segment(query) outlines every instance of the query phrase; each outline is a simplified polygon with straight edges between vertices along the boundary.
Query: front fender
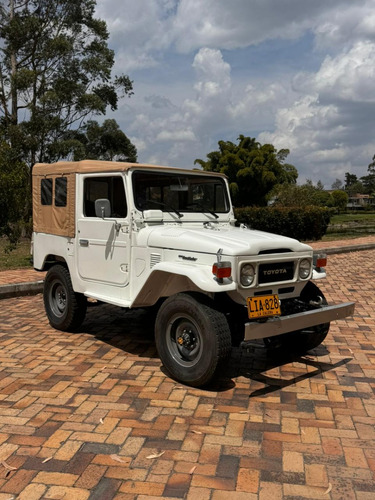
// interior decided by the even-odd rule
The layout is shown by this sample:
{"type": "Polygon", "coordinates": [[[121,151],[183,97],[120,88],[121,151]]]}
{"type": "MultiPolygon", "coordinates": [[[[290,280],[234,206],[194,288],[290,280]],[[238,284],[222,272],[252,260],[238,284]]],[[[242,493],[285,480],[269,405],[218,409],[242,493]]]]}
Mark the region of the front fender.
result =
{"type": "Polygon", "coordinates": [[[160,297],[167,297],[180,292],[192,291],[210,294],[220,292],[226,292],[236,290],[236,283],[230,278],[224,279],[222,284],[216,281],[209,266],[195,266],[177,263],[165,262],[161,262],[153,267],[152,271],[132,303],[131,307],[149,306],[155,304],[160,297]]]}

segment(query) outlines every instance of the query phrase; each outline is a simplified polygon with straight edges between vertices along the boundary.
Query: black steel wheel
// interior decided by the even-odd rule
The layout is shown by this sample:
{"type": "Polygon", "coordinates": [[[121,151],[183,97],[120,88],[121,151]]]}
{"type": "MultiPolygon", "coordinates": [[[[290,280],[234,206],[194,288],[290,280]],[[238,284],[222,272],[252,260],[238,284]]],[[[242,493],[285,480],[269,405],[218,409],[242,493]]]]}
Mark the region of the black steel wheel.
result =
{"type": "Polygon", "coordinates": [[[231,352],[231,338],[230,331],[225,315],[214,309],[209,305],[200,301],[194,297],[186,294],[178,294],[169,298],[160,306],[155,325],[155,338],[159,356],[168,372],[176,379],[191,386],[201,386],[208,383],[213,377],[221,361],[225,359],[231,352]]]}
{"type": "Polygon", "coordinates": [[[74,292],[72,286],[69,272],[67,268],[62,265],[58,264],[51,267],[46,276],[44,284],[44,293],[43,293],[45,309],[51,326],[59,330],[68,331],[74,331],[81,325],[85,317],[87,306],[86,297],[81,294],[74,292]]]}

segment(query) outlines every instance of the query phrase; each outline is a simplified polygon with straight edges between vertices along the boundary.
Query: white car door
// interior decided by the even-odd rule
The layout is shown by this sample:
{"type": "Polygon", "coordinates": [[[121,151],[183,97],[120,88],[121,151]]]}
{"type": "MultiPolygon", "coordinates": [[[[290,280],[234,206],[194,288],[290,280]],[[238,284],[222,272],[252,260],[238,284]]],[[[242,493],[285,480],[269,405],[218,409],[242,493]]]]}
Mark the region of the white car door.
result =
{"type": "Polygon", "coordinates": [[[130,240],[129,235],[129,220],[125,193],[124,180],[121,174],[110,174],[105,175],[87,175],[82,180],[84,197],[83,201],[82,214],[77,223],[77,261],[77,266],[80,277],[85,280],[120,286],[125,286],[129,281],[130,240]],[[108,199],[111,206],[111,216],[104,219],[95,215],[95,203],[97,199],[108,199]]]}

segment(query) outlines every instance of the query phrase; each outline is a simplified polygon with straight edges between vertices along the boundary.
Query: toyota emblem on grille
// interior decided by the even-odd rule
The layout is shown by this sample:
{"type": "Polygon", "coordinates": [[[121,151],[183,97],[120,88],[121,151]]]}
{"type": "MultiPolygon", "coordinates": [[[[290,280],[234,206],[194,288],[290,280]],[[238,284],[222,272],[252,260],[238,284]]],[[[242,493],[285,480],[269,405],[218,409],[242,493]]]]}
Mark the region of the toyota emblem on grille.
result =
{"type": "Polygon", "coordinates": [[[287,272],[288,271],[284,268],[278,268],[280,269],[264,270],[263,269],[263,274],[266,275],[271,275],[286,274],[287,272]]]}

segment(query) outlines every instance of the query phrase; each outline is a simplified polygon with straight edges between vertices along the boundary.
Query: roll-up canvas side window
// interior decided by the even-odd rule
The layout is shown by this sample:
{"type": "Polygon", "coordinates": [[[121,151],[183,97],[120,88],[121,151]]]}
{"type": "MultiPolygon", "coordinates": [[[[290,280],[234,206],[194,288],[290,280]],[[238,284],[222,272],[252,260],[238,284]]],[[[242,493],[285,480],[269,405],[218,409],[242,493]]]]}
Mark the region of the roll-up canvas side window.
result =
{"type": "Polygon", "coordinates": [[[53,180],[51,179],[42,179],[41,182],[41,205],[48,206],[48,205],[52,205],[52,200],[53,180]]]}
{"type": "Polygon", "coordinates": [[[60,178],[56,178],[55,181],[55,206],[58,207],[65,207],[67,203],[67,179],[66,177],[62,177],[60,178]]]}

